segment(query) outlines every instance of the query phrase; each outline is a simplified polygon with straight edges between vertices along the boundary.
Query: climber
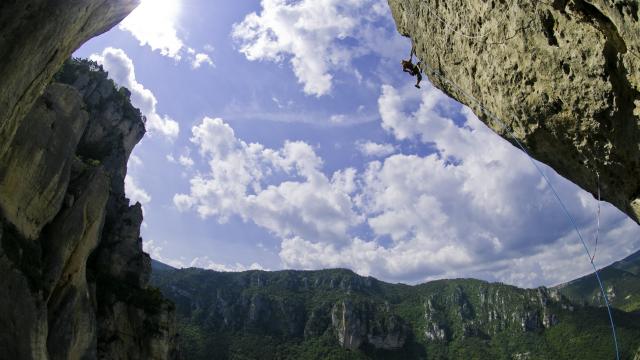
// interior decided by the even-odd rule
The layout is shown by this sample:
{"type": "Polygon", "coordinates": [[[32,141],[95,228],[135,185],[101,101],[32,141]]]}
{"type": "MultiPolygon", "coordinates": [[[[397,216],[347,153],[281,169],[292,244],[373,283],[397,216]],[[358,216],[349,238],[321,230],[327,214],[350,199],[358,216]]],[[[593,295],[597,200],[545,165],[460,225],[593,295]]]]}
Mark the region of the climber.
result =
{"type": "Polygon", "coordinates": [[[420,66],[422,65],[420,60],[415,66],[412,61],[415,53],[415,45],[412,45],[412,47],[409,60],[402,60],[401,63],[403,68],[403,72],[407,72],[412,76],[417,76],[417,81],[415,85],[416,88],[420,88],[420,84],[422,77],[420,66]]]}
{"type": "Polygon", "coordinates": [[[416,88],[420,88],[420,83],[422,79],[421,71],[419,67],[421,63],[419,61],[417,65],[414,65],[411,61],[407,60],[402,60],[403,71],[408,73],[412,76],[417,76],[417,81],[415,85],[416,88]]]}

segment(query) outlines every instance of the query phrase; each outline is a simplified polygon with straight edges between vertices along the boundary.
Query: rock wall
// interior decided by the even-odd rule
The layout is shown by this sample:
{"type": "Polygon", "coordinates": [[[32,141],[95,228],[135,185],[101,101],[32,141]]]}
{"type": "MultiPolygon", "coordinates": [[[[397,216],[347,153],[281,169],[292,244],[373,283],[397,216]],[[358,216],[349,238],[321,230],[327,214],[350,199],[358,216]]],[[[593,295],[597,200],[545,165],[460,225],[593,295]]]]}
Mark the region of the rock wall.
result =
{"type": "Polygon", "coordinates": [[[343,300],[334,305],[331,312],[331,322],[334,329],[337,334],[338,341],[341,346],[347,349],[356,350],[367,343],[377,349],[395,350],[403,347],[411,330],[400,317],[390,312],[390,309],[379,306],[371,302],[365,302],[355,303],[349,300],[343,300]]]}
{"type": "Polygon", "coordinates": [[[463,338],[489,336],[494,336],[507,330],[513,333],[523,332],[540,332],[558,324],[559,320],[558,313],[563,310],[572,310],[572,306],[556,291],[543,288],[528,290],[514,291],[505,286],[477,286],[470,288],[455,286],[446,291],[432,294],[424,300],[424,318],[426,322],[424,334],[427,341],[449,341],[454,337],[463,338]]]}
{"type": "Polygon", "coordinates": [[[157,291],[147,286],[151,270],[149,256],[143,252],[140,234],[142,212],[139,204],[131,206],[124,193],[124,179],[128,157],[145,132],[143,117],[130,103],[128,90],[118,88],[96,64],[83,61],[69,61],[19,125],[0,159],[0,243],[0,277],[4,290],[0,299],[0,354],[12,359],[169,359],[178,357],[173,308],[157,291]]]}
{"type": "Polygon", "coordinates": [[[411,39],[432,83],[449,95],[472,108],[483,121],[501,136],[513,143],[510,132],[485,114],[465,93],[473,96],[507,124],[535,158],[551,166],[559,173],[593,194],[597,194],[599,173],[602,197],[640,223],[640,38],[639,7],[637,1],[615,0],[450,0],[388,0],[399,32],[411,39]],[[443,80],[441,75],[458,85],[443,80]],[[435,76],[430,70],[438,71],[439,76],[435,76]]]}

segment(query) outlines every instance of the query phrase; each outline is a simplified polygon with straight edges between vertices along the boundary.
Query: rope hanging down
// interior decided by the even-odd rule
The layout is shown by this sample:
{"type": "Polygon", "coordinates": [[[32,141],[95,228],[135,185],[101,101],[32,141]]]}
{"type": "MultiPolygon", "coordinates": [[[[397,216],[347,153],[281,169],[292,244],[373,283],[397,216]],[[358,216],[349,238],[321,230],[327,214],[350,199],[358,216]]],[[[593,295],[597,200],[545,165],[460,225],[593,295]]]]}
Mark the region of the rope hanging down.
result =
{"type": "MultiPolygon", "coordinates": [[[[429,64],[422,62],[422,64],[429,73],[435,75],[444,82],[449,84],[456,89],[469,100],[476,104],[482,111],[483,113],[501,127],[513,140],[517,145],[526,155],[543,178],[557,200],[565,214],[571,223],[579,239],[583,246],[587,256],[596,276],[601,293],[605,302],[609,317],[616,355],[616,359],[620,360],[617,336],[611,308],[605,289],[598,270],[594,263],[595,253],[592,255],[579,229],[575,220],[568,210],[555,188],[549,179],[522,144],[516,137],[513,131],[499,118],[491,112],[478,100],[473,96],[469,94],[454,82],[448,79],[438,71],[432,68],[429,64]]],[[[599,231],[599,215],[598,217],[598,233],[599,231]]],[[[598,190],[598,197],[600,202],[600,195],[598,190]]],[[[600,208],[598,204],[598,215],[600,208]]]]}
{"type": "Polygon", "coordinates": [[[591,262],[593,263],[598,249],[599,234],[600,228],[601,205],[600,181],[599,174],[597,170],[596,171],[596,175],[598,191],[597,192],[598,199],[597,212],[597,226],[595,238],[595,243],[593,253],[591,258],[591,262]]]}

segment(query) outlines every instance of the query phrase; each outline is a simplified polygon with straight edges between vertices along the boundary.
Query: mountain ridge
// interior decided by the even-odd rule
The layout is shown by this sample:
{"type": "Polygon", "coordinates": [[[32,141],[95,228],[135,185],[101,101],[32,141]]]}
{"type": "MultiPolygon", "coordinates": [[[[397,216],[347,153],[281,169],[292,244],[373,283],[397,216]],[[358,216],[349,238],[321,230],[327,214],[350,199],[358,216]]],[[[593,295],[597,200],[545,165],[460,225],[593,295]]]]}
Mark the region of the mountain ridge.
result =
{"type": "MultiPolygon", "coordinates": [[[[438,280],[416,285],[392,284],[369,277],[360,276],[347,269],[332,269],[313,271],[286,270],[271,272],[256,270],[235,273],[190,268],[162,270],[152,273],[151,284],[160,288],[164,295],[175,303],[182,340],[181,349],[189,359],[205,359],[216,353],[216,359],[263,359],[258,351],[268,350],[268,359],[383,359],[404,358],[427,359],[509,358],[516,353],[524,359],[572,358],[598,359],[610,356],[613,350],[606,310],[586,304],[574,304],[558,290],[545,288],[521,289],[514,286],[471,279],[438,280]]],[[[624,356],[631,359],[640,343],[640,315],[614,309],[624,356]]]]}
{"type": "MultiPolygon", "coordinates": [[[[610,265],[599,270],[600,276],[607,292],[607,296],[612,306],[625,311],[632,312],[640,312],[640,250],[621,260],[615,262],[610,265]]],[[[599,285],[594,273],[592,273],[553,287],[573,302],[581,304],[586,304],[599,307],[605,306],[599,285]]]]}

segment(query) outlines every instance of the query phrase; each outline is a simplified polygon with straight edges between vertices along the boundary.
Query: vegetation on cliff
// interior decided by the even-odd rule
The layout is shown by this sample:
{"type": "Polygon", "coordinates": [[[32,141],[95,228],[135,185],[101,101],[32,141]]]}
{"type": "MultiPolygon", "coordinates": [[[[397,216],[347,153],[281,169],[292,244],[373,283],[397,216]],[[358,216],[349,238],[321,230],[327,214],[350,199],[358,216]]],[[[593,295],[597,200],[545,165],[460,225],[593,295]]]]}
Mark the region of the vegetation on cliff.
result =
{"type": "MultiPolygon", "coordinates": [[[[605,309],[574,304],[554,289],[523,289],[498,283],[488,283],[474,279],[441,280],[414,286],[386,283],[370,277],[361,277],[348,270],[296,271],[224,273],[193,268],[178,270],[155,263],[151,279],[176,306],[183,351],[187,359],[453,359],[599,359],[611,357],[613,347],[605,309]]],[[[623,357],[631,358],[640,344],[640,314],[615,310],[623,357]]]]}

